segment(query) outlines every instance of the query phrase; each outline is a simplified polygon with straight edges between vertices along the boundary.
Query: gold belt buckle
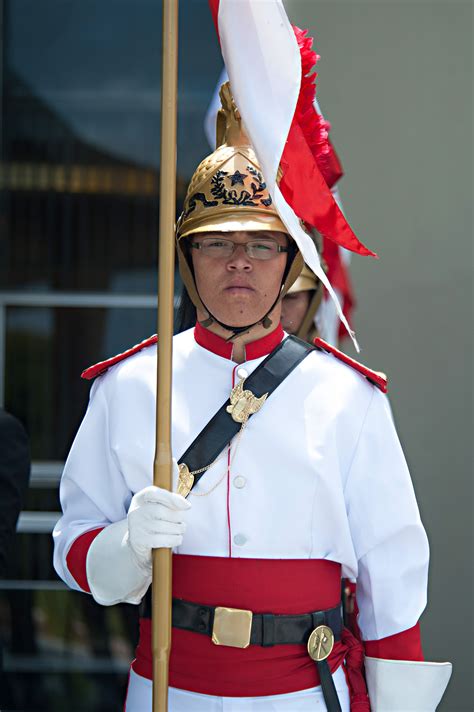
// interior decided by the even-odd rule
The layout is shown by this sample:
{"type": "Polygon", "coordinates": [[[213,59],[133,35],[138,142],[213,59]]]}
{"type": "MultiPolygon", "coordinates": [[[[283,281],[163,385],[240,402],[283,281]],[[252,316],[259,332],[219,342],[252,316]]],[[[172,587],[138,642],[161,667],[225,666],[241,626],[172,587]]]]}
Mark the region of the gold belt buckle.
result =
{"type": "Polygon", "coordinates": [[[212,642],[217,645],[235,647],[244,649],[248,647],[250,643],[253,615],[252,611],[247,610],[222,607],[215,608],[212,636],[212,642]]]}

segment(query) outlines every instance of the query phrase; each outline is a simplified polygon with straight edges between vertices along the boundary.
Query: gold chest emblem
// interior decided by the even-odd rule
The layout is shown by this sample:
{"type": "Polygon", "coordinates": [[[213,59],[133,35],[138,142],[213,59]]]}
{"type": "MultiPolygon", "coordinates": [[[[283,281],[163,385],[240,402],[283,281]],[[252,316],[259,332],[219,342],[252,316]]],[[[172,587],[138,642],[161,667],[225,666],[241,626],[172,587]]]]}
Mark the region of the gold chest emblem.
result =
{"type": "Polygon", "coordinates": [[[267,393],[258,398],[249,390],[244,390],[245,379],[242,379],[232,390],[230,394],[230,399],[231,405],[227,406],[226,410],[232,417],[235,422],[245,424],[250,416],[260,410],[269,394],[267,393]]]}
{"type": "MultiPolygon", "coordinates": [[[[239,435],[239,438],[246,423],[250,415],[254,414],[261,408],[267,397],[268,393],[258,398],[249,390],[243,388],[245,379],[243,378],[232,390],[230,396],[231,405],[226,407],[226,411],[231,414],[234,421],[242,424],[239,435]]],[[[195,481],[195,476],[204,472],[210,468],[220,457],[220,456],[211,463],[197,470],[191,472],[188,466],[184,463],[179,464],[179,471],[177,487],[177,493],[186,498],[192,489],[195,481]]],[[[196,495],[197,496],[204,496],[204,494],[196,495]]],[[[209,491],[213,491],[214,487],[209,491]]]]}

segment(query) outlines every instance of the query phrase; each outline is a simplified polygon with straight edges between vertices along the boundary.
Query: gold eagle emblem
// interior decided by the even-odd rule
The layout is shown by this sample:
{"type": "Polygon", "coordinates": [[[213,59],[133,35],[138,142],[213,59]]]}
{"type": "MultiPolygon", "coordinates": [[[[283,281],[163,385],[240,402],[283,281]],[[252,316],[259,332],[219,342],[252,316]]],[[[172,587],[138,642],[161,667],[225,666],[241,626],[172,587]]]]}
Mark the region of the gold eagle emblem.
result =
{"type": "Polygon", "coordinates": [[[226,410],[232,417],[235,422],[245,424],[250,416],[260,410],[269,394],[267,393],[258,398],[249,390],[244,390],[245,379],[242,379],[232,390],[230,394],[230,399],[231,405],[227,406],[226,410]]]}
{"type": "Polygon", "coordinates": [[[184,462],[179,465],[179,472],[177,493],[186,498],[193,486],[194,482],[194,474],[190,472],[188,467],[184,462]]]}

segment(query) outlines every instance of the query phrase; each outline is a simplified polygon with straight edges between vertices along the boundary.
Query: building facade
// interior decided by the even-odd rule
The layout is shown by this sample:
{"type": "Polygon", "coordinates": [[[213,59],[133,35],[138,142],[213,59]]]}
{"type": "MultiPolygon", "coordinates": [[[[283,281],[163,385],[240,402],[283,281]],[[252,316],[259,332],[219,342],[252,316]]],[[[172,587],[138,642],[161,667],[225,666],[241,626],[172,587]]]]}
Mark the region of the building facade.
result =
{"type": "MultiPolygon", "coordinates": [[[[31,482],[24,510],[21,515],[7,579],[0,582],[0,633],[4,647],[4,674],[0,692],[2,709],[106,712],[121,708],[128,669],[137,635],[137,611],[131,605],[103,609],[90,598],[67,590],[52,570],[52,529],[59,515],[58,483],[65,458],[87,404],[90,384],[80,379],[82,369],[138,342],[156,331],[156,294],[159,176],[161,37],[161,4],[144,0],[88,0],[82,3],[65,3],[59,0],[3,0],[0,4],[2,58],[0,84],[2,119],[0,185],[0,403],[23,422],[30,439],[32,458],[31,482]]],[[[207,2],[190,1],[181,10],[180,28],[178,210],[194,166],[208,151],[203,122],[222,64],[207,2]]]]}

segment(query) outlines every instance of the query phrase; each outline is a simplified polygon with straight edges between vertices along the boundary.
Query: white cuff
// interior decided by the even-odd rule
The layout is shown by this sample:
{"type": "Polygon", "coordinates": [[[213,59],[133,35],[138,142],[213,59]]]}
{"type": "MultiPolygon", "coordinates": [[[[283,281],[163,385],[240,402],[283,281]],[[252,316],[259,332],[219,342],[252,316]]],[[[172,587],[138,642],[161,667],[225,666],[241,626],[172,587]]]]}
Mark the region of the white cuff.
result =
{"type": "Polygon", "coordinates": [[[448,684],[452,670],[452,664],[447,662],[441,663],[379,659],[371,657],[365,657],[365,669],[370,702],[372,712],[435,712],[448,684]]]}
{"type": "Polygon", "coordinates": [[[127,542],[128,527],[127,518],[106,526],[95,538],[88,551],[86,559],[86,570],[88,583],[93,597],[100,605],[112,605],[122,602],[134,604],[140,603],[151,582],[151,567],[149,574],[139,566],[127,542]]]}

